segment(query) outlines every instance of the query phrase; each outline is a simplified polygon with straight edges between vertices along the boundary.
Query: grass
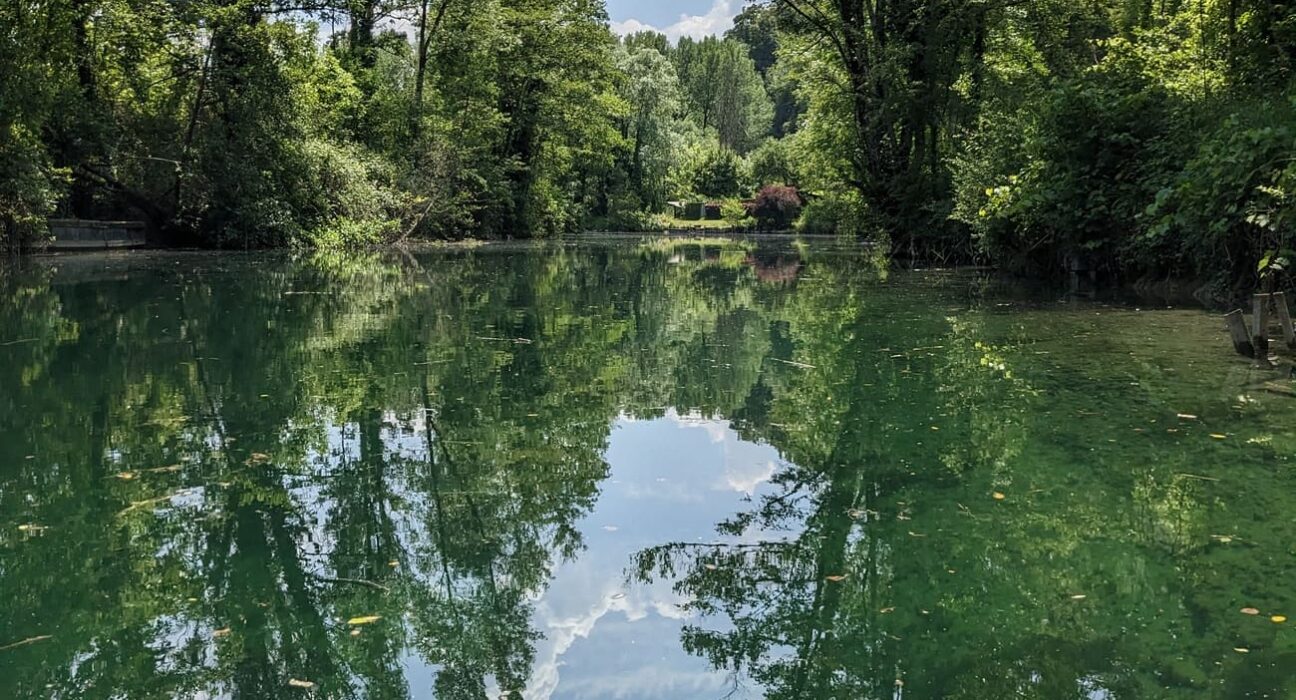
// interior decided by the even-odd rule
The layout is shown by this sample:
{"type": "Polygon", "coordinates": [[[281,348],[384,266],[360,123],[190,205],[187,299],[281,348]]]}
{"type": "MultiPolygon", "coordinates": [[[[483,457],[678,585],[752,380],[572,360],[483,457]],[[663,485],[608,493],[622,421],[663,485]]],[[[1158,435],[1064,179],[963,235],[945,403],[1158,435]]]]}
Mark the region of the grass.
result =
{"type": "Polygon", "coordinates": [[[729,230],[732,228],[729,223],[723,220],[688,220],[671,217],[665,219],[670,230],[697,230],[720,231],[729,230]]]}

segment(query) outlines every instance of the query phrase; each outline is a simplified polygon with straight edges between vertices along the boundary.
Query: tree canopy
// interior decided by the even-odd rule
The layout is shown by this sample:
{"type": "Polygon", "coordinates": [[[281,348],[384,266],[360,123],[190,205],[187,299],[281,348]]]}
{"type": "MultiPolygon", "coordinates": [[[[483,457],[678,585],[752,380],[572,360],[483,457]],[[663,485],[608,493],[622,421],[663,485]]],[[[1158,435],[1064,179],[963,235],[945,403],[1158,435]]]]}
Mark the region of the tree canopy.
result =
{"type": "Polygon", "coordinates": [[[304,4],[254,0],[200,0],[179,4],[118,0],[41,0],[0,7],[0,229],[10,247],[40,241],[49,216],[146,219],[160,240],[226,247],[362,245],[412,238],[531,237],[588,229],[654,230],[666,227],[667,201],[754,200],[766,186],[795,186],[805,205],[800,230],[885,240],[895,253],[924,259],[980,261],[1020,270],[1060,269],[1065,261],[1122,271],[1252,280],[1258,260],[1286,257],[1292,220],[1293,90],[1296,8],[1263,0],[1040,0],[769,0],[745,4],[727,35],[673,40],[652,31],[616,37],[600,0],[314,0],[304,4]]]}

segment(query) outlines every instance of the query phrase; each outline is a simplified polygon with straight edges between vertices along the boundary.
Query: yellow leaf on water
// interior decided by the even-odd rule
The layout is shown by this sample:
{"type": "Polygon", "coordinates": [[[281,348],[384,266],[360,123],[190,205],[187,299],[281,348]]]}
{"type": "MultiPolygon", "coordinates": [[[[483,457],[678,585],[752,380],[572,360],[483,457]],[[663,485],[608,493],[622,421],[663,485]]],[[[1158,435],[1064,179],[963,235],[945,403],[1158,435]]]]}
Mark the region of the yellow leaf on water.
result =
{"type": "Polygon", "coordinates": [[[1077,601],[1086,599],[1088,595],[1082,594],[1071,595],[1069,599],[1077,601]]]}
{"type": "Polygon", "coordinates": [[[888,614],[894,612],[895,608],[893,607],[886,607],[888,608],[884,608],[879,611],[882,614],[888,614]]]}
{"type": "Polygon", "coordinates": [[[706,570],[710,571],[714,571],[718,568],[716,565],[712,564],[706,564],[705,566],[706,570]]]}
{"type": "Polygon", "coordinates": [[[371,615],[369,616],[365,616],[355,617],[348,620],[346,624],[353,625],[364,625],[371,624],[381,619],[381,616],[375,615],[371,615]]]}
{"type": "Polygon", "coordinates": [[[831,575],[826,577],[826,580],[833,582],[840,582],[846,580],[847,576],[845,575],[831,575]]]}
{"type": "Polygon", "coordinates": [[[1001,501],[1006,499],[1006,495],[1000,492],[994,492],[992,495],[993,499],[996,500],[1001,501]]]}
{"type": "Polygon", "coordinates": [[[1282,615],[1275,615],[1270,618],[1272,622],[1277,624],[1281,624],[1287,621],[1287,617],[1282,615]]]}
{"type": "Polygon", "coordinates": [[[1255,616],[1260,614],[1259,610],[1253,607],[1246,607],[1239,610],[1243,614],[1255,616]]]}
{"type": "Polygon", "coordinates": [[[1249,653],[1249,649],[1247,648],[1241,647],[1237,647],[1233,649],[1234,651],[1241,654],[1245,654],[1249,653]]]}
{"type": "Polygon", "coordinates": [[[1227,439],[1227,436],[1223,434],[1211,434],[1210,437],[1217,440],[1223,440],[1227,439]]]}
{"type": "Polygon", "coordinates": [[[350,635],[351,636],[355,637],[360,636],[361,632],[361,628],[356,628],[351,630],[350,635]]]}
{"type": "Polygon", "coordinates": [[[288,685],[292,687],[307,689],[312,689],[316,684],[310,681],[292,678],[288,681],[288,685]]]}
{"type": "Polygon", "coordinates": [[[211,635],[215,638],[219,638],[224,637],[231,633],[230,627],[215,630],[211,635]]]}
{"type": "Polygon", "coordinates": [[[1196,415],[1180,413],[1176,415],[1179,419],[1186,420],[1197,420],[1198,417],[1196,415]]]}
{"type": "Polygon", "coordinates": [[[122,472],[115,475],[117,479],[128,480],[134,479],[136,475],[132,472],[126,471],[127,472],[122,472]]]}

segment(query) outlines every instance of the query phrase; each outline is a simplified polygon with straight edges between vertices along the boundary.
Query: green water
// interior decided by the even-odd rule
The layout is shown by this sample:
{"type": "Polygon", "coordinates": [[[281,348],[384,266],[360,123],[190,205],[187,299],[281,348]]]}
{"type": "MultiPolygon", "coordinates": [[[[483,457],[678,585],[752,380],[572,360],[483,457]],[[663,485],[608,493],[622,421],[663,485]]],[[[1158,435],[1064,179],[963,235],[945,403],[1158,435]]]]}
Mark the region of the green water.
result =
{"type": "Polygon", "coordinates": [[[1107,303],[1021,289],[974,273],[888,271],[855,249],[738,245],[641,245],[625,242],[323,257],[158,255],[37,259],[0,273],[0,698],[1042,698],[1296,698],[1296,625],[1270,616],[1296,616],[1296,405],[1291,382],[1232,357],[1216,315],[1154,299],[1107,303]]]}

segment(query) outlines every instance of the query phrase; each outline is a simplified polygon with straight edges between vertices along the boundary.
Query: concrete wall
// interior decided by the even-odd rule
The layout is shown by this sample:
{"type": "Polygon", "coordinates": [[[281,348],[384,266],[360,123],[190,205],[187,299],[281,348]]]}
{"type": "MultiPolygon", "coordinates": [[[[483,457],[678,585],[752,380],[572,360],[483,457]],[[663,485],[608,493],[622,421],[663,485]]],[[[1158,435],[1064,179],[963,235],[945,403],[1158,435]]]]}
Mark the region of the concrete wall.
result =
{"type": "Polygon", "coordinates": [[[55,250],[66,249],[93,249],[138,247],[146,244],[146,225],[142,222],[118,221],[99,221],[68,219],[53,219],[48,222],[52,239],[48,247],[55,250]]]}

